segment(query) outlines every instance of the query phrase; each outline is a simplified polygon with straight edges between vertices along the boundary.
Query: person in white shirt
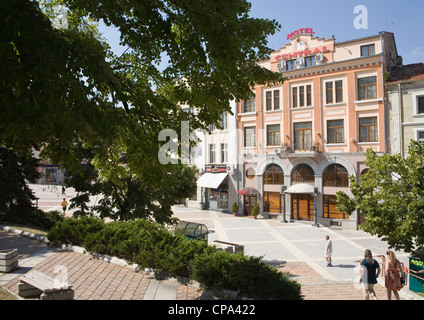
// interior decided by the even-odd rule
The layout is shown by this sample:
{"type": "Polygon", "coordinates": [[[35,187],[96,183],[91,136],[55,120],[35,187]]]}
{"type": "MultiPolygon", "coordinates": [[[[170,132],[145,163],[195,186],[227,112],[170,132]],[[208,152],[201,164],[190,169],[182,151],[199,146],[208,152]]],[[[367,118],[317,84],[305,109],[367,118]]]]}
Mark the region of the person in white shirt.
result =
{"type": "Polygon", "coordinates": [[[328,235],[324,238],[328,241],[326,242],[325,255],[325,259],[327,262],[327,267],[332,267],[332,250],[332,241],[330,240],[328,235]]]}

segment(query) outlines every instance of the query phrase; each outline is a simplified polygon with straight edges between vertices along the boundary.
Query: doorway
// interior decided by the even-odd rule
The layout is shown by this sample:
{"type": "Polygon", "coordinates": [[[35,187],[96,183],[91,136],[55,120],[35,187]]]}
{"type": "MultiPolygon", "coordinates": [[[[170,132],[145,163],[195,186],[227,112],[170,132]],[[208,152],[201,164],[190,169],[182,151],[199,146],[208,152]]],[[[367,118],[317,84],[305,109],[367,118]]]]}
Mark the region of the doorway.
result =
{"type": "Polygon", "coordinates": [[[244,195],[244,214],[249,216],[251,215],[254,204],[257,202],[257,195],[247,194],[249,195],[244,195]]]}
{"type": "Polygon", "coordinates": [[[291,219],[296,220],[300,220],[313,221],[314,204],[312,195],[310,194],[292,194],[291,199],[291,219]]]}

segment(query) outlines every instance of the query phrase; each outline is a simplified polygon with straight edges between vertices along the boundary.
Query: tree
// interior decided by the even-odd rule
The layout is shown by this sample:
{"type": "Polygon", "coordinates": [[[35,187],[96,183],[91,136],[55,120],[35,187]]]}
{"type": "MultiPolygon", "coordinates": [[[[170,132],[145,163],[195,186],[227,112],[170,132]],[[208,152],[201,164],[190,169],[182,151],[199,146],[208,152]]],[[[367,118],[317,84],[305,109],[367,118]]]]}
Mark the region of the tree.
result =
{"type": "Polygon", "coordinates": [[[32,202],[36,199],[33,193],[26,184],[26,180],[30,182],[34,183],[38,177],[37,169],[38,161],[29,155],[21,156],[17,155],[11,148],[2,147],[0,150],[0,216],[5,215],[2,217],[6,220],[14,220],[16,221],[32,213],[34,210],[32,202]]]}
{"type": "Polygon", "coordinates": [[[404,158],[398,154],[394,155],[386,154],[379,156],[371,149],[366,150],[366,164],[370,169],[360,177],[360,181],[356,181],[355,177],[350,176],[350,188],[353,198],[342,192],[337,192],[338,209],[350,214],[357,210],[364,216],[365,222],[360,226],[364,231],[377,236],[388,242],[389,246],[394,249],[409,252],[424,246],[424,179],[424,144],[413,141],[409,147],[409,155],[404,158]]]}
{"type": "Polygon", "coordinates": [[[21,155],[33,149],[42,150],[42,156],[73,171],[80,171],[81,161],[74,147],[77,143],[96,150],[92,163],[102,179],[126,178],[136,179],[143,186],[148,186],[160,194],[165,194],[182,184],[172,176],[186,171],[180,162],[177,168],[162,165],[157,158],[162,143],[157,140],[162,129],[172,129],[179,133],[182,121],[190,121],[190,130],[207,128],[209,124],[219,122],[220,115],[225,111],[231,112],[230,101],[245,99],[251,96],[251,89],[256,84],[275,84],[283,81],[282,75],[261,67],[255,62],[265,59],[270,53],[266,38],[280,27],[276,21],[251,18],[249,14],[250,4],[244,0],[153,0],[149,1],[129,0],[100,1],[82,0],[12,0],[0,2],[0,111],[0,145],[8,145],[21,155]],[[120,56],[115,56],[95,26],[100,20],[118,29],[121,35],[121,43],[128,49],[120,56]],[[53,22],[57,14],[53,7],[60,4],[66,8],[68,17],[66,27],[56,28],[53,22]],[[179,107],[182,103],[198,108],[199,114],[194,116],[185,112],[179,107]],[[120,162],[114,159],[121,154],[126,154],[127,176],[123,176],[120,162]]]}

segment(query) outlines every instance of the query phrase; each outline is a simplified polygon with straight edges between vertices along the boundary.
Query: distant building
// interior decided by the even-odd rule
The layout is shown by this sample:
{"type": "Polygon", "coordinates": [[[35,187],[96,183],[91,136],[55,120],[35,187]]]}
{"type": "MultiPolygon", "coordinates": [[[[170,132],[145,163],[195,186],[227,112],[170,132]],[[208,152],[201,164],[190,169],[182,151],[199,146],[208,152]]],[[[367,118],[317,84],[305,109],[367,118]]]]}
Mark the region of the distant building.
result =
{"type": "Polygon", "coordinates": [[[389,118],[388,120],[389,152],[393,154],[400,154],[403,156],[407,155],[409,145],[412,140],[424,142],[424,63],[418,63],[403,66],[399,66],[393,69],[390,74],[390,80],[387,81],[386,86],[388,105],[389,118]]]}

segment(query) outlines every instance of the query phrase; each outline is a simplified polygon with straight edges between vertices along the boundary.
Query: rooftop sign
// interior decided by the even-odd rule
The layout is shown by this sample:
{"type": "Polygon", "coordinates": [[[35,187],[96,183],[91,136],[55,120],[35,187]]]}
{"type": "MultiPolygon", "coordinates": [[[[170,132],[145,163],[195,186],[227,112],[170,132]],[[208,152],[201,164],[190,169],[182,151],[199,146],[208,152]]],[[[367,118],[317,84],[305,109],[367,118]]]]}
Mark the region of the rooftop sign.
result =
{"type": "Polygon", "coordinates": [[[300,34],[315,34],[315,32],[313,32],[313,28],[301,28],[287,35],[287,40],[289,40],[294,37],[300,34]]]}

